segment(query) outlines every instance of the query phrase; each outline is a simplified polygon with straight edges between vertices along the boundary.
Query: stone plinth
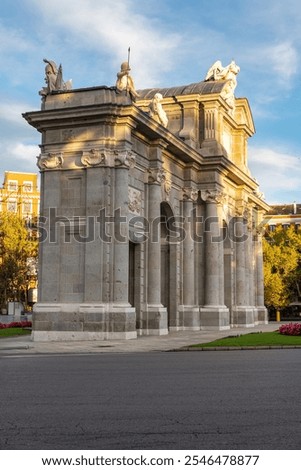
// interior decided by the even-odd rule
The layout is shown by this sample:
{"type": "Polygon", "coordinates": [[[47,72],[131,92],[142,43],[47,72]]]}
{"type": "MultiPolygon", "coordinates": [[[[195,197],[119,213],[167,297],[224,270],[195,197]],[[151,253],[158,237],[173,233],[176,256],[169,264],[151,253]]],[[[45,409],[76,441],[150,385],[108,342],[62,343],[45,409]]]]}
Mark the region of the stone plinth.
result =
{"type": "Polygon", "coordinates": [[[47,304],[37,303],[34,309],[32,338],[36,341],[61,341],[121,339],[132,339],[137,338],[135,309],[129,305],[103,304],[47,304]]]}

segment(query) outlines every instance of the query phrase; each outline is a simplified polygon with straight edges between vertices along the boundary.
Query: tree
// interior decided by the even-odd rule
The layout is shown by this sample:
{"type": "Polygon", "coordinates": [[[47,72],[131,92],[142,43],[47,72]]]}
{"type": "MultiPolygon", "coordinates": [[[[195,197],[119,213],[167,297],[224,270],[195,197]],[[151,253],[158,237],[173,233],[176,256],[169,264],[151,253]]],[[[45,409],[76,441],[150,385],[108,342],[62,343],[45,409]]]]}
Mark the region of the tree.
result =
{"type": "Polygon", "coordinates": [[[295,299],[299,287],[299,283],[301,268],[301,232],[296,231],[293,225],[286,229],[278,226],[274,232],[269,232],[266,238],[263,239],[265,301],[267,307],[273,307],[278,310],[288,305],[291,301],[295,299]]]}
{"type": "Polygon", "coordinates": [[[26,226],[25,221],[16,214],[11,212],[3,212],[0,216],[0,303],[1,307],[6,307],[8,301],[22,301],[26,300],[26,295],[28,287],[28,280],[30,265],[33,261],[37,259],[38,251],[38,244],[36,237],[32,237],[31,233],[26,226]]]}

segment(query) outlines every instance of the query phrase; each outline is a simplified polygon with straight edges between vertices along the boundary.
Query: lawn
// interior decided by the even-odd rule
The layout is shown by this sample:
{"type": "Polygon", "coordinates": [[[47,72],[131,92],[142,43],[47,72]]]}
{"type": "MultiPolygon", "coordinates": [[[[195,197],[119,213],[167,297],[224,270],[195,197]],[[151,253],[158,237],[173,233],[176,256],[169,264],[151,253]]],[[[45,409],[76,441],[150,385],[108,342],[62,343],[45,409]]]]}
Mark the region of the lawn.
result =
{"type": "Polygon", "coordinates": [[[0,329],[0,338],[3,337],[9,337],[16,336],[32,334],[30,329],[25,329],[21,327],[14,327],[10,328],[0,329]]]}
{"type": "Polygon", "coordinates": [[[252,333],[236,336],[231,336],[223,338],[213,341],[209,343],[198,344],[190,346],[192,348],[201,348],[232,347],[252,347],[289,346],[301,346],[301,335],[297,336],[292,336],[280,334],[277,330],[273,332],[266,332],[252,333]]]}

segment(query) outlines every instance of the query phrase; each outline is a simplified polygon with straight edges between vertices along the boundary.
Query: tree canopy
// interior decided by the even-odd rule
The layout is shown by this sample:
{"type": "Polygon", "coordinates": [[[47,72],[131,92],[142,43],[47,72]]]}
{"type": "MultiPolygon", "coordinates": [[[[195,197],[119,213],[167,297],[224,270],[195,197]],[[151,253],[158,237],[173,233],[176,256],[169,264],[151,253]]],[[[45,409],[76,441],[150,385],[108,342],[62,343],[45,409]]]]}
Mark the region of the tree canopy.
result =
{"type": "Polygon", "coordinates": [[[16,214],[11,212],[3,212],[0,216],[0,303],[2,307],[6,307],[7,301],[16,300],[20,301],[25,300],[28,287],[28,282],[31,272],[31,264],[36,262],[38,251],[38,243],[26,226],[25,221],[16,214]]]}
{"type": "Polygon", "coordinates": [[[275,232],[269,232],[263,240],[264,268],[265,304],[269,307],[273,307],[277,310],[288,305],[299,296],[299,283],[301,271],[301,231],[296,231],[294,227],[284,228],[277,226],[275,232]]]}

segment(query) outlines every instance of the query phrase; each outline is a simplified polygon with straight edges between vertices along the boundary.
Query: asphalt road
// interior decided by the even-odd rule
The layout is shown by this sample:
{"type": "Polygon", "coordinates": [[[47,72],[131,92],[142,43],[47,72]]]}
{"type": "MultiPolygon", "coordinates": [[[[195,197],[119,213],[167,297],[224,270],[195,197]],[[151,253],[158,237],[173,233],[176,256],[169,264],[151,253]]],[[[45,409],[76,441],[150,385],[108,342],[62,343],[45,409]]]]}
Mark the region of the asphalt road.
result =
{"type": "Polygon", "coordinates": [[[0,449],[212,449],[280,449],[301,449],[301,443],[301,350],[255,350],[251,351],[179,352],[86,355],[4,356],[0,359],[1,380],[0,421],[0,449]]]}

